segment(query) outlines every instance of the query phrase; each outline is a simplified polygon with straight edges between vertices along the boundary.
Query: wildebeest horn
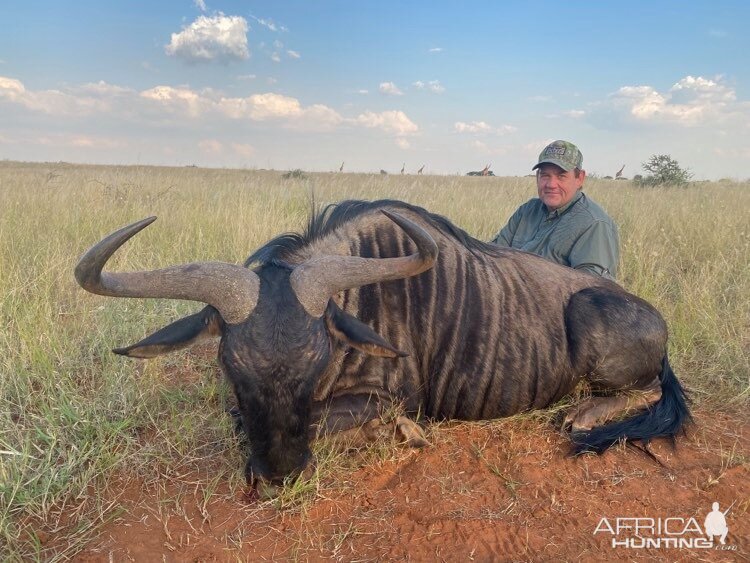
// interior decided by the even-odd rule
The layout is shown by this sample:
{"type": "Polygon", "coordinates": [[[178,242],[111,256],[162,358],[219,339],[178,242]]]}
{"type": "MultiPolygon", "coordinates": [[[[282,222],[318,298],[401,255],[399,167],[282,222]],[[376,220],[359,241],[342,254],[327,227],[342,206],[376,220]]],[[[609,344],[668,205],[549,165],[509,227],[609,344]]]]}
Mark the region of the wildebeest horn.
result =
{"type": "Polygon", "coordinates": [[[233,324],[245,320],[257,304],[260,283],[257,275],[252,271],[237,265],[219,262],[190,263],[152,271],[107,273],[101,270],[114,252],[130,238],[155,221],[157,217],[150,217],[125,227],[109,235],[86,252],[80,259],[75,269],[76,280],[87,291],[104,296],[182,299],[206,303],[216,308],[227,323],[233,324]]]}
{"type": "Polygon", "coordinates": [[[299,301],[310,315],[320,317],[324,312],[331,296],[342,290],[378,282],[400,279],[420,274],[433,266],[438,253],[438,248],[433,238],[419,225],[397,214],[384,210],[380,210],[388,217],[403,229],[416,244],[418,248],[418,252],[409,256],[390,258],[365,258],[354,256],[325,255],[312,258],[296,267],[290,277],[290,282],[299,301]]]}

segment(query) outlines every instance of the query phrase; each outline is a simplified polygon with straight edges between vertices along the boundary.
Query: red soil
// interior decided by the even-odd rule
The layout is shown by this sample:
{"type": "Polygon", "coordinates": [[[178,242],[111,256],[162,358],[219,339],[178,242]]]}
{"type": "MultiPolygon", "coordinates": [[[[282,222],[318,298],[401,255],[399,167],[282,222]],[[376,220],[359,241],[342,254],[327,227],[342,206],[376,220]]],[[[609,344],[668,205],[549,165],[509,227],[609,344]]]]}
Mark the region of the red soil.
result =
{"type": "MultiPolygon", "coordinates": [[[[601,456],[567,457],[568,441],[546,422],[523,419],[445,426],[431,430],[432,446],[417,451],[393,444],[393,455],[386,461],[373,463],[323,481],[317,495],[295,508],[279,510],[270,503],[251,500],[243,493],[232,494],[223,482],[204,507],[203,484],[185,494],[187,477],[181,476],[181,495],[163,482],[149,487],[131,480],[117,494],[125,511],[119,519],[107,525],[76,561],[227,561],[330,560],[353,561],[503,561],[722,560],[748,560],[750,548],[750,419],[739,423],[737,415],[698,412],[697,423],[673,450],[667,442],[657,441],[650,448],[663,466],[634,448],[618,447],[601,456]],[[612,546],[612,535],[606,532],[594,533],[604,516],[614,527],[617,517],[694,519],[702,527],[714,501],[724,510],[732,505],[727,517],[729,533],[725,549],[671,548],[632,549],[612,546]]],[[[618,539],[633,537],[626,531],[618,539]]],[[[690,531],[683,538],[696,538],[690,531]]]]}

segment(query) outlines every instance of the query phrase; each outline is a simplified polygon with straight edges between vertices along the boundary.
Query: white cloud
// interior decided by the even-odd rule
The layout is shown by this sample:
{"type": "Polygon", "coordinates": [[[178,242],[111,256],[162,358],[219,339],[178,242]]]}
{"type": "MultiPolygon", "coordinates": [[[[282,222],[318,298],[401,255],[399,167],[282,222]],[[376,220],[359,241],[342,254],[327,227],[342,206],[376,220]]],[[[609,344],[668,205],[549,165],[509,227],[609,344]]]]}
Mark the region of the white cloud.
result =
{"type": "Polygon", "coordinates": [[[584,117],[586,115],[586,111],[582,110],[569,110],[564,112],[563,113],[563,114],[569,117],[576,119],[584,117]]]}
{"type": "Polygon", "coordinates": [[[76,135],[70,138],[70,143],[72,146],[89,148],[101,150],[108,149],[116,149],[125,147],[126,143],[122,140],[109,137],[100,136],[76,135]]]}
{"type": "Polygon", "coordinates": [[[184,113],[192,117],[197,117],[206,111],[210,106],[210,101],[200,96],[195,92],[187,88],[176,88],[168,86],[158,86],[141,92],[139,96],[143,99],[158,103],[160,107],[173,113],[184,113]]]}
{"type": "Polygon", "coordinates": [[[221,142],[217,140],[213,139],[207,139],[199,142],[198,146],[202,152],[207,154],[216,155],[223,153],[223,146],[221,142]]]}
{"type": "Polygon", "coordinates": [[[745,146],[740,146],[728,148],[722,148],[718,147],[713,149],[714,154],[721,157],[725,158],[729,158],[745,160],[750,159],[750,144],[745,146]]]}
{"type": "Polygon", "coordinates": [[[688,76],[675,83],[671,89],[673,101],[679,101],[682,97],[682,101],[688,102],[693,98],[698,98],[705,101],[713,101],[730,103],[736,101],[736,94],[732,89],[715,81],[701,77],[696,77],[688,76]],[[684,98],[681,94],[687,94],[684,98]]]}
{"type": "Polygon", "coordinates": [[[434,80],[436,81],[432,81],[428,82],[428,89],[433,92],[438,94],[442,93],[446,90],[445,89],[439,82],[440,81],[434,80]]]}
{"type": "Polygon", "coordinates": [[[291,58],[295,59],[299,59],[302,57],[301,56],[297,51],[291,50],[287,50],[287,55],[291,58]]]}
{"type": "Polygon", "coordinates": [[[270,55],[271,60],[277,63],[281,62],[281,59],[279,54],[275,52],[270,55]]]}
{"type": "Polygon", "coordinates": [[[488,153],[490,152],[489,148],[486,143],[483,142],[478,140],[475,140],[470,143],[470,145],[472,148],[481,152],[485,152],[488,153]]]}
{"type": "Polygon", "coordinates": [[[483,121],[474,121],[470,123],[461,122],[457,122],[454,124],[454,128],[457,132],[464,133],[492,132],[492,127],[483,121]]]}
{"type": "Polygon", "coordinates": [[[265,27],[271,31],[276,32],[286,32],[289,30],[285,26],[281,25],[277,25],[273,20],[269,19],[260,18],[251,15],[250,17],[262,26],[265,27]]]}
{"type": "Polygon", "coordinates": [[[26,91],[22,83],[18,80],[0,76],[0,97],[13,101],[18,101],[22,99],[26,91]]]}
{"type": "MultiPolygon", "coordinates": [[[[342,126],[356,126],[379,130],[401,137],[418,132],[419,128],[401,111],[365,112],[355,117],[345,118],[334,109],[322,104],[303,105],[297,98],[272,92],[256,94],[246,97],[228,97],[212,89],[194,90],[186,86],[159,85],[140,92],[103,82],[84,84],[67,92],[53,91],[28,91],[20,80],[0,76],[0,102],[19,105],[30,111],[62,116],[71,115],[78,117],[92,115],[125,118],[130,122],[137,120],[147,123],[172,121],[183,126],[186,118],[214,123],[218,117],[234,121],[279,122],[282,127],[310,131],[329,131],[342,126]]],[[[209,150],[211,146],[205,143],[202,150],[209,150]]]]}
{"type": "Polygon", "coordinates": [[[434,80],[426,83],[422,81],[417,81],[412,84],[414,87],[421,90],[426,89],[434,93],[440,94],[444,92],[445,88],[441,85],[439,81],[434,80]]]}
{"type": "Polygon", "coordinates": [[[411,145],[407,139],[402,137],[397,137],[395,141],[396,145],[400,148],[403,149],[409,149],[411,145]]]}
{"type": "Polygon", "coordinates": [[[203,12],[207,12],[207,8],[204,0],[194,0],[194,5],[203,12]]]}
{"type": "Polygon", "coordinates": [[[239,75],[236,77],[240,80],[251,80],[256,78],[257,76],[254,74],[242,74],[244,75],[239,75]]]}
{"type": "Polygon", "coordinates": [[[273,93],[255,94],[246,98],[222,98],[217,105],[217,109],[224,115],[233,119],[241,119],[246,118],[256,121],[280,120],[290,127],[308,130],[330,130],[344,122],[344,118],[334,110],[322,104],[315,104],[305,107],[295,98],[273,93]]]}
{"type": "Polygon", "coordinates": [[[302,110],[300,102],[295,98],[273,93],[267,93],[253,95],[246,98],[223,98],[219,104],[220,111],[231,118],[239,118],[248,117],[254,120],[262,121],[267,119],[282,118],[299,115],[302,110]]]}
{"type": "Polygon", "coordinates": [[[330,130],[344,122],[344,118],[336,111],[322,104],[313,104],[303,110],[299,124],[299,128],[312,128],[322,130],[330,130]]]}
{"type": "Polygon", "coordinates": [[[517,128],[510,125],[504,125],[497,127],[492,126],[483,121],[473,121],[469,123],[461,122],[459,121],[454,124],[454,131],[461,133],[486,133],[503,134],[516,132],[517,128]]]}
{"type": "Polygon", "coordinates": [[[403,95],[403,92],[392,82],[384,82],[379,84],[379,91],[384,94],[398,96],[403,95]]]}
{"type": "Polygon", "coordinates": [[[67,148],[71,147],[96,150],[120,149],[126,147],[127,143],[123,140],[105,136],[95,135],[65,134],[46,134],[41,136],[30,134],[11,139],[0,136],[0,142],[11,144],[27,144],[61,148],[67,148]]]}
{"type": "Polygon", "coordinates": [[[478,140],[474,140],[469,143],[469,147],[474,151],[478,153],[490,156],[503,156],[508,154],[511,150],[511,146],[491,146],[484,142],[478,140]]]}
{"type": "Polygon", "coordinates": [[[220,14],[212,17],[200,16],[191,24],[178,33],[172,33],[170,44],[164,48],[168,55],[175,56],[191,63],[216,61],[227,62],[249,59],[250,55],[247,42],[248,23],[242,16],[227,16],[220,14]]]}
{"type": "Polygon", "coordinates": [[[19,104],[30,110],[55,115],[89,115],[95,113],[108,111],[112,109],[112,103],[119,97],[134,92],[128,89],[112,86],[102,82],[95,84],[87,84],[69,91],[51,90],[28,91],[21,82],[15,79],[0,76],[0,99],[19,104]]]}
{"type": "Polygon", "coordinates": [[[733,117],[750,118],[750,108],[747,103],[737,104],[735,90],[723,83],[720,78],[715,80],[698,77],[688,76],[675,83],[667,92],[660,92],[650,86],[624,86],[611,96],[613,106],[626,112],[637,121],[652,122],[668,122],[688,126],[722,122],[733,117]]]}
{"type": "Polygon", "coordinates": [[[231,146],[232,149],[236,154],[245,158],[253,158],[256,154],[256,149],[252,145],[239,143],[232,143],[231,146]]]}
{"type": "Polygon", "coordinates": [[[401,111],[392,111],[377,113],[367,111],[361,114],[356,118],[356,122],[361,125],[368,128],[377,128],[387,132],[402,136],[416,133],[419,128],[401,111]]]}
{"type": "Polygon", "coordinates": [[[256,154],[255,148],[251,145],[243,143],[223,143],[216,139],[204,139],[198,142],[198,147],[203,155],[210,156],[227,156],[231,153],[242,158],[253,158],[256,154]]]}
{"type": "Polygon", "coordinates": [[[444,49],[440,47],[429,48],[429,53],[438,53],[443,51],[444,49]]]}
{"type": "Polygon", "coordinates": [[[71,90],[74,92],[78,92],[96,96],[107,97],[126,95],[130,94],[134,92],[132,89],[110,84],[103,81],[101,81],[94,83],[86,83],[79,87],[71,90]]]}
{"type": "Polygon", "coordinates": [[[366,89],[360,89],[355,92],[362,95],[370,94],[368,93],[370,92],[366,89]]]}

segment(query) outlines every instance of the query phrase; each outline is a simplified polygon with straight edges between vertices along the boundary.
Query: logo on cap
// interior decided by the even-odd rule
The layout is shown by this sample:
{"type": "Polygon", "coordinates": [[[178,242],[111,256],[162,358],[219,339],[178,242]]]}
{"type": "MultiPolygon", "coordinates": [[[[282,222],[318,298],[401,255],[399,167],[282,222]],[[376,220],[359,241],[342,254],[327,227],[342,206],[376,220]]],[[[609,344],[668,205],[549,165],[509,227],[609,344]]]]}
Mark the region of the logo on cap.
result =
{"type": "Polygon", "coordinates": [[[566,152],[566,147],[560,146],[548,146],[544,152],[545,156],[563,156],[566,152]]]}

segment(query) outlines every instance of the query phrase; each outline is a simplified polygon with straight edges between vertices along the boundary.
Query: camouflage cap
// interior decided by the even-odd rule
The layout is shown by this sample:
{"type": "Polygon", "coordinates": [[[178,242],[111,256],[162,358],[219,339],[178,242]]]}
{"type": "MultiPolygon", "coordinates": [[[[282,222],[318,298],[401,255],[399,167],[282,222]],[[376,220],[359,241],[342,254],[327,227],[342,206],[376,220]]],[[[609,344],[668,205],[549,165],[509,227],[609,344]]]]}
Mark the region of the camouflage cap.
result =
{"type": "Polygon", "coordinates": [[[535,170],[543,164],[548,163],[554,164],[566,171],[570,171],[576,168],[581,168],[583,159],[582,154],[578,148],[573,144],[569,142],[561,140],[557,140],[546,146],[540,155],[538,162],[531,170],[535,170]]]}

